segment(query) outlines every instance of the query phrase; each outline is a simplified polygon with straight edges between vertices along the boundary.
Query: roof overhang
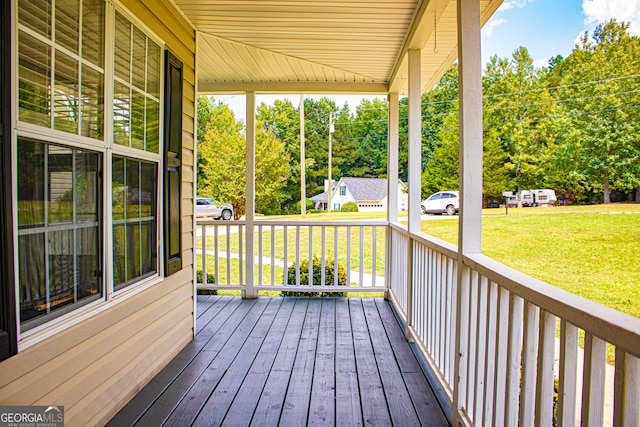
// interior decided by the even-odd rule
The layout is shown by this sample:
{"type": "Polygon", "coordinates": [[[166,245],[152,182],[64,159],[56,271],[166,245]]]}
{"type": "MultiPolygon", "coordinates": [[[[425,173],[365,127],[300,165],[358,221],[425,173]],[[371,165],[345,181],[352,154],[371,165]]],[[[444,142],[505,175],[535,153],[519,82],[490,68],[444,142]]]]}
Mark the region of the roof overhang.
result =
{"type": "MultiPolygon", "coordinates": [[[[199,93],[238,93],[248,91],[271,93],[325,93],[380,94],[396,92],[402,95],[407,93],[407,51],[419,48],[422,52],[421,79],[424,93],[433,87],[457,57],[457,39],[456,0],[340,0],[278,0],[174,0],[178,9],[197,32],[198,88],[199,93]]],[[[503,0],[478,0],[480,5],[481,19],[483,25],[501,4],[503,0]]]]}

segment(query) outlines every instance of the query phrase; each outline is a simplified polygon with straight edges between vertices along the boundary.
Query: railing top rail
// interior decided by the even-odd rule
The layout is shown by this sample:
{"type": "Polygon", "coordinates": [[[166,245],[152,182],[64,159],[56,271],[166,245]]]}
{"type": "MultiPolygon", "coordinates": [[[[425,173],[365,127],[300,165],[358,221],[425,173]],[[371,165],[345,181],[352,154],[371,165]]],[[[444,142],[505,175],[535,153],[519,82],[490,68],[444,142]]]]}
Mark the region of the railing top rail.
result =
{"type": "MultiPolygon", "coordinates": [[[[263,226],[321,226],[388,226],[389,222],[384,219],[348,220],[334,220],[328,221],[318,220],[314,221],[304,220],[300,221],[296,220],[263,220],[257,219],[252,223],[256,226],[262,225],[263,226]]],[[[242,220],[226,221],[222,222],[218,220],[197,220],[197,225],[216,225],[223,226],[246,225],[246,221],[242,220]]]]}
{"type": "Polygon", "coordinates": [[[464,262],[472,268],[491,280],[513,293],[570,323],[637,357],[640,357],[640,319],[626,314],[566,291],[532,277],[481,254],[473,254],[464,256],[464,262]]]}

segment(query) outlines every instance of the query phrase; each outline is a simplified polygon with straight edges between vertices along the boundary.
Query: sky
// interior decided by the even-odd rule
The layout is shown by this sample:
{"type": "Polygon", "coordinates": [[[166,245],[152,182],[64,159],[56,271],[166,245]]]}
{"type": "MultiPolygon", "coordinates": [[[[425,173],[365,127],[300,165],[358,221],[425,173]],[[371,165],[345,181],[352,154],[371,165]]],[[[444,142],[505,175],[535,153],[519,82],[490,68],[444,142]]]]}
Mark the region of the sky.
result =
{"type": "MultiPolygon", "coordinates": [[[[640,0],[506,0],[482,29],[482,60],[485,65],[491,56],[496,55],[501,58],[511,58],[513,52],[521,46],[526,47],[536,66],[547,66],[550,58],[557,55],[568,56],[571,52],[580,36],[587,31],[590,35],[599,23],[614,19],[630,23],[630,33],[640,36],[640,0]]],[[[245,121],[245,104],[244,95],[221,95],[214,98],[219,101],[225,102],[234,112],[236,118],[245,121]]],[[[340,108],[346,101],[353,112],[363,97],[354,95],[329,96],[340,108]]],[[[270,104],[276,99],[289,98],[297,109],[299,102],[299,95],[263,95],[257,94],[257,105],[263,102],[270,104]]],[[[313,96],[318,99],[323,96],[313,96]]]]}

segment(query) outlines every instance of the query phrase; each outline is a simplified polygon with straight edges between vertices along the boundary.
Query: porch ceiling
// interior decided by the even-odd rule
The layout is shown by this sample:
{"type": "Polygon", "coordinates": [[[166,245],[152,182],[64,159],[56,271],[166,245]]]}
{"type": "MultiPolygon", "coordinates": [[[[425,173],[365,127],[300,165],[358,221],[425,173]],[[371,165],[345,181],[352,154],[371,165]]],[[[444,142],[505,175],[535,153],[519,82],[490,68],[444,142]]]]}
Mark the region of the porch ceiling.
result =
{"type": "MultiPolygon", "coordinates": [[[[392,1],[372,0],[278,0],[174,0],[175,4],[198,32],[198,80],[200,93],[237,92],[251,90],[261,92],[324,93],[386,93],[390,91],[407,94],[407,49],[422,49],[422,77],[423,91],[430,90],[457,57],[456,0],[396,0],[392,1]]],[[[486,22],[503,0],[480,0],[482,23],[486,22]]]]}

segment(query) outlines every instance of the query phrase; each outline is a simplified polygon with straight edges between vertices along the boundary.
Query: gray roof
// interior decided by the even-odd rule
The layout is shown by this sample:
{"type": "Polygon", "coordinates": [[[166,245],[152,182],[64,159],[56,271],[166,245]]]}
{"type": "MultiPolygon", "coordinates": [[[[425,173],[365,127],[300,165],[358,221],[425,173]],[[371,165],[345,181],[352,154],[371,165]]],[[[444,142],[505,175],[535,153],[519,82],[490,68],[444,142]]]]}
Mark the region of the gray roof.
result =
{"type": "Polygon", "coordinates": [[[315,202],[327,202],[328,200],[327,192],[326,191],[322,193],[314,196],[309,199],[315,202]]]}
{"type": "Polygon", "coordinates": [[[383,178],[342,178],[342,182],[344,183],[356,202],[363,201],[380,201],[387,195],[387,180],[383,178]]]}

